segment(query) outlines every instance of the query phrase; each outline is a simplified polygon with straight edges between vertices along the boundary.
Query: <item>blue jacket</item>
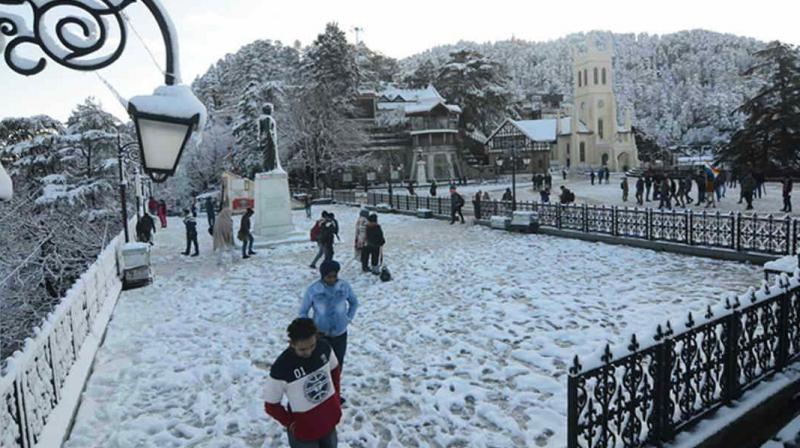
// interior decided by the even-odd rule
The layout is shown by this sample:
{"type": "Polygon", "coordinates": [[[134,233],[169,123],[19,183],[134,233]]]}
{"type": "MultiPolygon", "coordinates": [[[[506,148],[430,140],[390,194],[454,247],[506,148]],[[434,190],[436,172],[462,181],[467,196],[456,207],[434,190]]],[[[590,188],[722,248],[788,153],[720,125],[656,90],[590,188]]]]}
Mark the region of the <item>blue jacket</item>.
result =
{"type": "Polygon", "coordinates": [[[313,318],[320,332],[332,337],[340,336],[347,331],[347,325],[354,318],[358,305],[358,301],[348,282],[340,279],[332,286],[327,286],[323,280],[318,280],[308,287],[301,305],[299,313],[300,317],[309,317],[309,313],[313,308],[313,318]]]}

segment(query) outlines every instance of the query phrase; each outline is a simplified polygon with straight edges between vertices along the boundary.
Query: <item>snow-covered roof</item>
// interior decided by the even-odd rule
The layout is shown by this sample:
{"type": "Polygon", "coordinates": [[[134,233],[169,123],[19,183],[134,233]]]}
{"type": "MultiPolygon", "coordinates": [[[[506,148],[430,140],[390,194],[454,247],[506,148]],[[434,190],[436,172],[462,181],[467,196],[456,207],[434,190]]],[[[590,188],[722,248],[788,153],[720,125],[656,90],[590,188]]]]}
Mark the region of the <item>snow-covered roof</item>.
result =
{"type": "Polygon", "coordinates": [[[433,85],[429,85],[424,89],[404,89],[390,88],[377,92],[376,96],[378,97],[377,108],[379,111],[402,110],[407,114],[413,114],[429,112],[439,105],[446,107],[451,113],[461,113],[462,109],[456,105],[447,104],[445,99],[438,92],[433,85]]]}
{"type": "Polygon", "coordinates": [[[509,121],[513,124],[530,139],[537,142],[550,142],[556,140],[556,119],[540,119],[538,120],[518,120],[520,121],[511,120],[509,121]]]}
{"type": "Polygon", "coordinates": [[[623,134],[625,133],[629,133],[632,131],[629,129],[624,128],[626,127],[621,126],[617,126],[617,133],[623,134]]]}
{"type": "Polygon", "coordinates": [[[435,100],[440,100],[444,101],[444,99],[435,88],[433,85],[429,84],[425,89],[406,89],[390,88],[377,92],[376,96],[379,98],[384,98],[390,101],[398,101],[398,97],[400,102],[419,102],[435,100]]]}

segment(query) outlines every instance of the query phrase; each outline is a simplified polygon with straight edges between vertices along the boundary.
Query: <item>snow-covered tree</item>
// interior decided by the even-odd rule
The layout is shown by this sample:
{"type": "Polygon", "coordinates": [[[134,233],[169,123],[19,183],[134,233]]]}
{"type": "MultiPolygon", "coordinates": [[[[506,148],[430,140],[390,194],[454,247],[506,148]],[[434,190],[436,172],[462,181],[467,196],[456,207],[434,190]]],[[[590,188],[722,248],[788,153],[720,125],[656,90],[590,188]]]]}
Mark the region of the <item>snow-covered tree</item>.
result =
{"type": "Polygon", "coordinates": [[[477,129],[486,134],[490,133],[505,117],[505,113],[512,96],[509,87],[510,80],[504,66],[474,51],[463,50],[452,53],[449,61],[442,67],[437,75],[435,85],[440,92],[449,102],[459,105],[462,109],[461,124],[468,129],[477,129]]]}
{"type": "Polygon", "coordinates": [[[779,42],[773,42],[766,48],[756,53],[759,61],[744,73],[750,76],[758,74],[767,79],[766,85],[753,97],[749,99],[741,106],[740,111],[747,114],[747,120],[743,128],[734,134],[732,141],[719,153],[719,158],[739,168],[772,171],[797,170],[800,166],[800,97],[800,51],[795,47],[779,42]]]}

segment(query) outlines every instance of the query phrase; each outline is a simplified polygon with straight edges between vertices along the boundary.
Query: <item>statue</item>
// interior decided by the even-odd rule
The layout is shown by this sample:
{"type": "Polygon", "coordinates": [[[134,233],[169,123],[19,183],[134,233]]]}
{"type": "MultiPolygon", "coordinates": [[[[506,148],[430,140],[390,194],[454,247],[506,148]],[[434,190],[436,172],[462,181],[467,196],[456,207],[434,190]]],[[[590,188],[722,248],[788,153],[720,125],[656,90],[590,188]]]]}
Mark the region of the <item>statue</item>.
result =
{"type": "Polygon", "coordinates": [[[273,110],[273,105],[267,102],[264,106],[258,121],[258,134],[259,148],[263,155],[264,164],[263,168],[266,173],[274,170],[282,170],[277,149],[277,143],[276,122],[272,116],[273,110]]]}

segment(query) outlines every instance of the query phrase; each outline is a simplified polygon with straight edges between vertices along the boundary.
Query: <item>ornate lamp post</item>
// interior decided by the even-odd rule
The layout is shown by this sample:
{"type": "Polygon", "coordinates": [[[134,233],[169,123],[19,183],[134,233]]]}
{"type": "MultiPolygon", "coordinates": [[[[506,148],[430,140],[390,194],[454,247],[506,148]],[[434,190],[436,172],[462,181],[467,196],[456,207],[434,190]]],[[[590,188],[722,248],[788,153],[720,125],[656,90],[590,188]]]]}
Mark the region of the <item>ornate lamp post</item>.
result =
{"type": "MultiPolygon", "coordinates": [[[[126,8],[138,1],[146,6],[156,20],[166,48],[165,85],[158,88],[153,95],[134,97],[125,105],[135,124],[143,169],[156,182],[163,182],[174,173],[186,144],[195,128],[202,127],[206,110],[187,86],[181,84],[177,35],[175,28],[159,0],[53,0],[46,2],[30,0],[0,0],[0,5],[9,5],[8,10],[0,10],[0,35],[8,42],[0,41],[6,65],[14,71],[27,77],[40,73],[47,65],[47,58],[67,68],[82,71],[93,71],[107,67],[120,58],[127,42],[127,28],[123,15],[126,8]],[[19,53],[19,48],[36,46],[45,54],[37,59],[30,59],[19,53]],[[12,8],[28,4],[34,23],[29,23],[26,16],[17,14],[12,8]],[[113,29],[118,39],[108,39],[113,29]]],[[[0,197],[10,197],[11,193],[4,170],[0,166],[0,197]]]]}

